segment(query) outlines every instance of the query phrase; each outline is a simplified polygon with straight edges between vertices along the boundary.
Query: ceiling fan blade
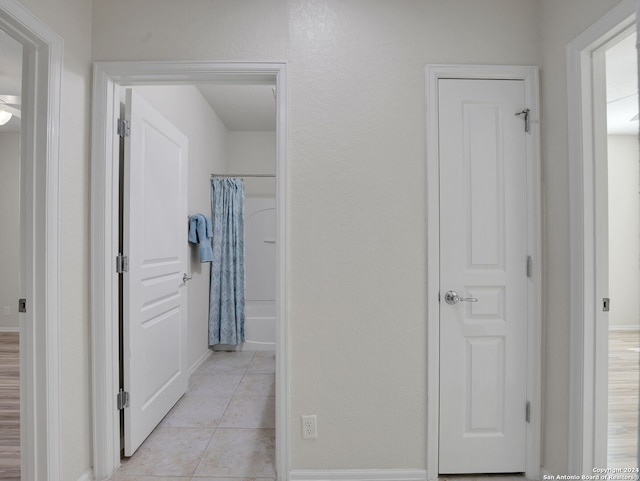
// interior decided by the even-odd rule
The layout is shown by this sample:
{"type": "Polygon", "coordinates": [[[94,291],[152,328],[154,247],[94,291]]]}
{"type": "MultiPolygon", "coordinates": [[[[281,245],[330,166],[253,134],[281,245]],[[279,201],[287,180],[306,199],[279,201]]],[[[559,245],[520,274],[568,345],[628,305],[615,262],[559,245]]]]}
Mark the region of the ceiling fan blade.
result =
{"type": "Polygon", "coordinates": [[[5,104],[10,104],[18,106],[22,105],[21,104],[21,98],[20,96],[10,95],[0,95],[0,102],[4,103],[5,104]]]}
{"type": "Polygon", "coordinates": [[[2,110],[10,113],[14,116],[18,118],[21,118],[21,110],[6,104],[1,104],[0,102],[0,110],[2,110]]]}

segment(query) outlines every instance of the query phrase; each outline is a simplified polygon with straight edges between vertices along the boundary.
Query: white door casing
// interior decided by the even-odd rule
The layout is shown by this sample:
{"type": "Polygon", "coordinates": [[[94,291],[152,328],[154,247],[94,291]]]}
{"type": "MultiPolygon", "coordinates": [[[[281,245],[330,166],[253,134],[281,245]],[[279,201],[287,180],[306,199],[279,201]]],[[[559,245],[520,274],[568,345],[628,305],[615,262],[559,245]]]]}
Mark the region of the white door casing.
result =
{"type": "MultiPolygon", "coordinates": [[[[439,101],[439,80],[444,79],[468,79],[521,80],[524,85],[524,106],[530,109],[530,131],[525,137],[526,163],[526,185],[520,186],[526,193],[526,212],[522,213],[526,220],[526,241],[531,259],[531,276],[527,281],[526,332],[526,398],[530,403],[530,422],[525,425],[525,459],[523,468],[526,476],[532,479],[540,476],[541,338],[541,252],[539,236],[541,231],[540,198],[539,125],[538,74],[537,67],[528,66],[474,65],[427,65],[426,70],[427,160],[427,259],[427,325],[427,479],[435,479],[439,476],[440,441],[439,437],[441,376],[440,371],[440,321],[441,311],[450,306],[438,298],[451,288],[456,290],[465,298],[464,288],[441,285],[441,266],[439,261],[444,240],[440,236],[441,220],[438,105],[439,101]]],[[[461,309],[471,311],[469,305],[463,303],[461,309]]],[[[526,268],[526,258],[521,261],[522,271],[526,268]]],[[[524,121],[520,119],[520,125],[524,129],[524,121]]],[[[524,405],[521,412],[524,417],[524,405]]]]}
{"type": "Polygon", "coordinates": [[[92,171],[91,206],[92,219],[91,320],[93,361],[92,382],[92,441],[94,475],[97,480],[107,479],[120,464],[120,421],[116,405],[116,395],[118,391],[118,282],[114,267],[114,259],[118,252],[119,184],[118,138],[115,132],[115,124],[120,112],[120,88],[127,86],[163,84],[179,85],[212,82],[247,81],[276,83],[276,228],[277,241],[276,308],[277,330],[276,355],[276,468],[278,479],[287,480],[289,475],[289,386],[287,302],[287,249],[288,243],[287,216],[287,117],[288,107],[287,63],[261,63],[136,61],[132,62],[99,62],[94,65],[93,79],[92,138],[92,171]]]}
{"type": "Polygon", "coordinates": [[[20,316],[20,406],[21,480],[30,481],[44,479],[56,481],[61,480],[60,377],[60,332],[59,211],[59,159],[60,107],[63,55],[63,40],[18,0],[0,0],[0,29],[23,45],[23,68],[21,150],[21,192],[20,196],[22,252],[21,264],[22,292],[27,301],[27,312],[20,316]]]}
{"type": "Polygon", "coordinates": [[[124,253],[129,258],[129,271],[124,273],[123,366],[124,390],[129,393],[129,405],[124,411],[124,455],[131,456],[139,446],[186,391],[188,379],[187,346],[186,336],[187,306],[186,283],[183,279],[187,265],[187,240],[188,226],[187,207],[188,141],[184,135],[140,96],[127,88],[126,97],[126,118],[130,123],[130,135],[125,137],[124,198],[124,253]]]}
{"type": "Polygon", "coordinates": [[[527,319],[527,228],[526,157],[524,120],[514,115],[525,108],[524,83],[520,80],[439,79],[440,213],[440,282],[441,290],[440,330],[440,473],[478,473],[521,472],[525,470],[525,435],[527,319]],[[444,293],[453,289],[464,299],[452,305],[445,302],[444,293]]]}
{"type": "Polygon", "coordinates": [[[602,312],[602,297],[608,297],[608,286],[602,281],[607,277],[601,272],[607,261],[601,243],[606,242],[600,227],[606,219],[606,154],[606,110],[604,49],[623,33],[636,27],[636,0],[623,0],[566,46],[568,100],[568,140],[569,168],[572,174],[569,178],[570,236],[570,357],[569,412],[569,475],[591,475],[593,468],[606,465],[607,433],[607,359],[608,325],[606,314],[602,312]]]}

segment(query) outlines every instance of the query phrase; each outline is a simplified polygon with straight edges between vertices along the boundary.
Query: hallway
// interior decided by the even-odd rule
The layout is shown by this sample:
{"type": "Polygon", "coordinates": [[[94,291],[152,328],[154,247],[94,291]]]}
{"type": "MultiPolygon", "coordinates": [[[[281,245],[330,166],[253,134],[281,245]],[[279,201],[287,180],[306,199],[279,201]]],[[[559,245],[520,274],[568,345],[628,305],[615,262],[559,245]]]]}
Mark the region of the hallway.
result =
{"type": "Polygon", "coordinates": [[[275,354],[271,352],[214,352],[209,359],[202,364],[190,378],[188,391],[130,459],[123,459],[121,468],[112,476],[111,481],[206,481],[220,477],[275,479],[275,354]]]}

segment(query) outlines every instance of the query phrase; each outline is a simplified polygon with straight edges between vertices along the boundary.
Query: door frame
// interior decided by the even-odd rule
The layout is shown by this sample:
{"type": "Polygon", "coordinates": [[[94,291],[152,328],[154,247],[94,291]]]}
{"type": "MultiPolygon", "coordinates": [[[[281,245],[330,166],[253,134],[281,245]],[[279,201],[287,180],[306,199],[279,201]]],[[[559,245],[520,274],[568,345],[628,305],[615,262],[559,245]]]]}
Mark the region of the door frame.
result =
{"type": "Polygon", "coordinates": [[[60,447],[61,443],[60,423],[61,413],[60,391],[59,302],[59,148],[63,40],[22,4],[14,0],[0,0],[0,28],[23,46],[22,112],[21,146],[20,227],[23,250],[21,254],[22,296],[27,299],[27,312],[20,315],[20,402],[21,478],[27,481],[42,479],[57,481],[61,479],[60,447]]]}
{"type": "Polygon", "coordinates": [[[591,474],[594,467],[606,466],[607,425],[607,353],[608,325],[599,307],[599,298],[607,297],[598,281],[602,252],[596,239],[600,236],[598,226],[602,219],[602,204],[597,201],[603,187],[606,193],[606,172],[602,172],[602,165],[606,166],[606,113],[604,48],[636,23],[636,5],[634,0],[623,1],[566,46],[568,109],[568,123],[570,220],[570,357],[569,412],[569,474],[591,474]]]}
{"type": "Polygon", "coordinates": [[[540,472],[541,385],[541,289],[542,265],[540,237],[541,229],[540,195],[541,191],[539,145],[539,111],[538,68],[533,66],[445,65],[427,65],[426,70],[426,133],[427,237],[427,397],[427,479],[437,479],[439,471],[439,377],[440,363],[439,332],[440,304],[439,300],[440,282],[440,233],[439,228],[440,208],[438,126],[438,79],[495,79],[524,81],[527,106],[531,111],[531,132],[526,136],[527,166],[527,214],[529,253],[533,260],[533,274],[528,285],[528,292],[527,347],[527,398],[530,403],[531,422],[527,424],[526,445],[526,476],[530,479],[538,479],[540,472]]]}
{"type": "Polygon", "coordinates": [[[160,61],[141,61],[137,62],[96,62],[93,69],[92,162],[92,224],[91,228],[92,264],[92,353],[93,451],[94,475],[97,480],[107,479],[120,464],[120,417],[115,405],[118,389],[118,281],[114,266],[118,245],[118,190],[119,174],[118,151],[119,141],[115,127],[120,110],[118,89],[123,86],[163,84],[192,84],[202,82],[221,82],[276,81],[276,233],[277,237],[276,324],[276,469],[279,479],[284,481],[288,478],[289,458],[289,390],[287,300],[287,257],[288,235],[287,197],[287,120],[288,108],[287,63],[170,62],[160,61]]]}

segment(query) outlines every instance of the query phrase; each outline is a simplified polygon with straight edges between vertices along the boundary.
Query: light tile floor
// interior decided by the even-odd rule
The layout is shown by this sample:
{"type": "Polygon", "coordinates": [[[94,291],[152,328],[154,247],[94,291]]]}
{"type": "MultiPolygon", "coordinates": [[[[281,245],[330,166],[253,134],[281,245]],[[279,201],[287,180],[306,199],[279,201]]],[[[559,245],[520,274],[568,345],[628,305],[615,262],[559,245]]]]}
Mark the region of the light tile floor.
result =
{"type": "MultiPolygon", "coordinates": [[[[216,352],[191,376],[188,392],[164,419],[132,458],[123,460],[123,465],[111,479],[117,481],[231,481],[227,478],[264,481],[275,480],[275,357],[273,353],[257,352],[216,352]]],[[[634,385],[634,403],[637,403],[638,352],[639,338],[637,332],[630,336],[628,332],[622,339],[612,335],[610,349],[612,370],[619,372],[610,375],[610,422],[609,465],[632,465],[632,460],[625,457],[626,448],[631,453],[635,453],[635,434],[637,427],[637,408],[631,406],[633,413],[621,409],[619,399],[627,400],[630,387],[634,385]],[[615,435],[625,435],[618,441],[615,435]]],[[[439,480],[488,481],[516,481],[525,479],[518,476],[472,477],[444,475],[439,480]]]]}
{"type": "Polygon", "coordinates": [[[224,481],[228,478],[236,478],[267,481],[275,479],[275,356],[273,352],[214,352],[191,377],[187,393],[168,414],[132,457],[123,460],[121,468],[112,476],[111,481],[224,481]]]}

